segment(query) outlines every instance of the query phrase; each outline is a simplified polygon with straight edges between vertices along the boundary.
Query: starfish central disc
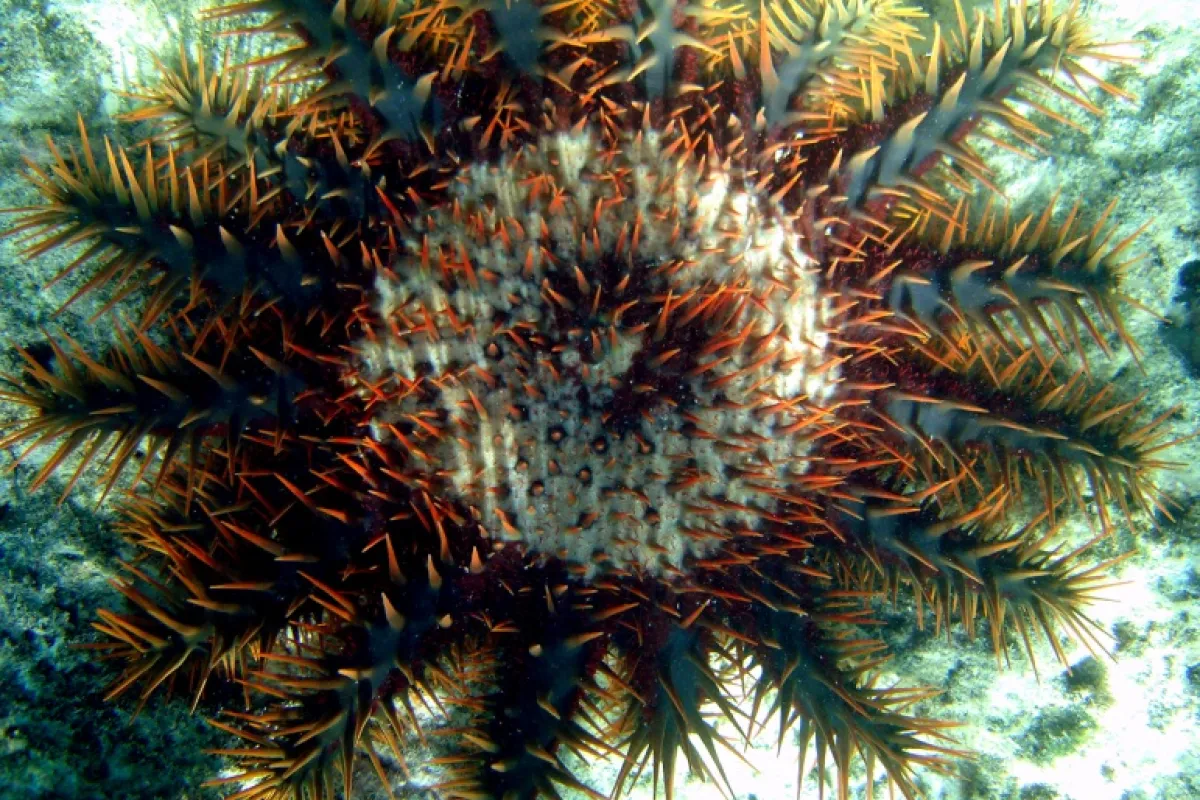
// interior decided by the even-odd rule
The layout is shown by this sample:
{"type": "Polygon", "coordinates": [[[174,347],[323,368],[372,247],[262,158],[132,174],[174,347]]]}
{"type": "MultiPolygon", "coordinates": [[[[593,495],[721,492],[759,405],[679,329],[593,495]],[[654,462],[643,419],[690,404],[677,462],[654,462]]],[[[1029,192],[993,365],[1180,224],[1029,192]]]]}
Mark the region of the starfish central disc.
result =
{"type": "Polygon", "coordinates": [[[811,445],[837,381],[828,350],[828,305],[791,223],[774,204],[719,171],[699,172],[668,156],[656,135],[638,137],[611,149],[582,133],[549,136],[496,164],[475,164],[460,171],[449,202],[420,215],[398,261],[376,282],[377,301],[384,332],[360,346],[367,378],[390,391],[374,418],[375,435],[405,450],[412,469],[425,472],[493,538],[566,559],[586,576],[603,567],[665,573],[680,569],[688,556],[704,557],[731,537],[762,529],[765,519],[780,519],[781,500],[807,468],[811,445]]]}

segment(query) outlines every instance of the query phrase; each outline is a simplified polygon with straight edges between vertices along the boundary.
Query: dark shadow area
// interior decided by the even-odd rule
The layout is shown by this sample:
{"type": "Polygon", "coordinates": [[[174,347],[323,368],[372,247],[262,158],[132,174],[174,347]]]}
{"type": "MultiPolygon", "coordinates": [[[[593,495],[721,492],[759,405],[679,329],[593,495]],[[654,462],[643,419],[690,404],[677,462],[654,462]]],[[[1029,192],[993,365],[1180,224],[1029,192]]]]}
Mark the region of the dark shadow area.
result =
{"type": "Polygon", "coordinates": [[[1163,336],[1166,341],[1183,359],[1192,375],[1200,377],[1200,258],[1185,263],[1181,269],[1169,316],[1170,324],[1163,324],[1163,336]]]}

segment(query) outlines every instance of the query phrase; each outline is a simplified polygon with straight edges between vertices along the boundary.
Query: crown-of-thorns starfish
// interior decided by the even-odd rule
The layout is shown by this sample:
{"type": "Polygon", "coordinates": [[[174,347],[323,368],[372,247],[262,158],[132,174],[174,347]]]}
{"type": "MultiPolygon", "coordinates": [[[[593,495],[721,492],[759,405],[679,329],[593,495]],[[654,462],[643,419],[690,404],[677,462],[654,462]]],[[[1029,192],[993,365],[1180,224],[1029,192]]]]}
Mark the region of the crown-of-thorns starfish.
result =
{"type": "Polygon", "coordinates": [[[454,754],[437,757],[436,792],[450,799],[619,794],[646,774],[672,796],[679,759],[732,792],[720,763],[767,724],[802,744],[798,772],[849,796],[855,760],[906,797],[916,796],[919,768],[949,771],[959,755],[942,723],[913,711],[933,690],[878,685],[885,646],[868,635],[874,599],[908,593],[938,629],[987,627],[999,662],[1014,631],[1030,654],[1039,631],[1065,660],[1059,634],[1102,648],[1084,608],[1107,584],[1105,568],[1061,532],[1074,508],[1089,507],[1105,536],[1114,519],[1168,512],[1152,480],[1166,446],[1165,416],[1149,419],[1119,385],[1096,385],[1084,353],[1139,352],[1122,322],[1134,235],[1117,236],[1112,207],[1086,221],[1078,206],[1010,216],[976,143],[1036,153],[1043,130],[1122,92],[1088,63],[1120,61],[1070,6],[1009,1],[918,44],[917,11],[896,0],[789,0],[783,3],[403,0],[252,0],[206,11],[238,37],[284,36],[291,43],[245,66],[181,55],[125,118],[155,131],[134,149],[83,140],[29,166],[43,203],[16,211],[12,228],[33,258],[68,245],[79,253],[62,271],[114,321],[112,350],[96,355],[62,334],[7,382],[3,396],[30,409],[0,444],[22,445],[40,486],[64,473],[67,492],[100,463],[102,494],[118,494],[119,531],[139,552],[113,583],[127,602],[98,616],[96,649],[121,671],[107,694],[144,701],[161,688],[190,696],[230,738],[230,772],[212,782],[239,800],[353,798],[354,759],[366,757],[389,796],[427,772],[410,758],[412,743],[443,733],[454,754]],[[620,762],[615,786],[591,786],[580,759],[620,762]]]}

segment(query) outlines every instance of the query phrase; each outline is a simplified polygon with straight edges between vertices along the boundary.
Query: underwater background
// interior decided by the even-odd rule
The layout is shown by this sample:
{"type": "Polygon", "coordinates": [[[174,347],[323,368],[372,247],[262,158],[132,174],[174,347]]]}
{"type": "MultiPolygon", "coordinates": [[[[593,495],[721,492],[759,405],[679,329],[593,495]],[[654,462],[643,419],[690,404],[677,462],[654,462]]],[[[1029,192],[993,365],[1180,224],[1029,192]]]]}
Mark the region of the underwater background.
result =
{"type": "MultiPolygon", "coordinates": [[[[1169,459],[1180,464],[1156,479],[1173,503],[1173,521],[1135,518],[1136,531],[1119,521],[1111,555],[1137,550],[1111,572],[1117,582],[1089,612],[1106,634],[1113,659],[1070,643],[1068,675],[1044,640],[1036,643],[1040,681],[1023,656],[999,671],[987,634],[970,639],[956,626],[949,637],[918,629],[903,609],[881,609],[882,635],[893,653],[884,681],[944,688],[922,712],[962,724],[951,732],[958,745],[975,753],[956,777],[922,776],[928,797],[949,800],[1182,800],[1200,795],[1200,448],[1193,439],[1171,449],[1169,459]]],[[[198,787],[221,771],[223,761],[204,752],[229,743],[183,704],[156,694],[135,717],[133,703],[102,701],[112,673],[76,643],[91,641],[95,611],[114,601],[108,582],[127,551],[108,527],[112,512],[88,480],[59,504],[65,476],[56,476],[39,492],[27,491],[35,466],[24,465],[0,476],[0,798],[215,798],[222,795],[198,787]]],[[[1111,69],[1108,78],[1138,98],[1131,102],[1105,98],[1101,117],[1078,116],[1082,131],[1057,126],[1036,161],[989,153],[996,181],[1015,208],[1040,207],[1056,191],[1085,201],[1084,214],[1095,216],[1116,197],[1117,236],[1122,238],[1150,220],[1136,247],[1147,256],[1125,277],[1124,290],[1148,310],[1129,309],[1125,323],[1145,352],[1141,372],[1124,351],[1092,366],[1099,375],[1154,397],[1154,408],[1183,407],[1170,425],[1181,438],[1200,428],[1200,5],[1193,1],[1082,0],[1081,9],[1102,40],[1123,42],[1144,60],[1111,69]]],[[[212,3],[165,0],[0,0],[0,208],[36,205],[40,197],[24,178],[24,159],[44,163],[47,134],[61,146],[78,139],[78,116],[96,143],[105,133],[124,146],[137,143],[112,117],[132,106],[123,94],[155,80],[154,57],[170,60],[182,45],[212,44],[214,28],[197,22],[196,12],[212,3]]],[[[0,243],[0,371],[17,374],[22,366],[13,345],[28,346],[61,328],[89,349],[105,343],[107,333],[86,321],[95,309],[82,302],[55,316],[71,287],[42,288],[71,258],[63,251],[30,261],[9,238],[0,243]]],[[[795,746],[777,753],[770,729],[746,751],[746,764],[731,756],[723,762],[739,800],[781,800],[795,796],[795,746]]],[[[688,781],[674,788],[680,800],[721,796],[716,784],[688,781]]],[[[951,25],[954,3],[920,0],[930,17],[951,25]]],[[[24,411],[0,402],[0,421],[20,419],[24,411]]],[[[431,790],[407,785],[396,789],[398,796],[433,796],[431,790]]],[[[616,765],[596,764],[598,783],[609,784],[616,765]]],[[[367,782],[360,782],[357,797],[384,797],[367,782]]],[[[14,444],[0,459],[4,467],[23,447],[14,444]]],[[[989,9],[991,0],[965,5],[989,9]]]]}

